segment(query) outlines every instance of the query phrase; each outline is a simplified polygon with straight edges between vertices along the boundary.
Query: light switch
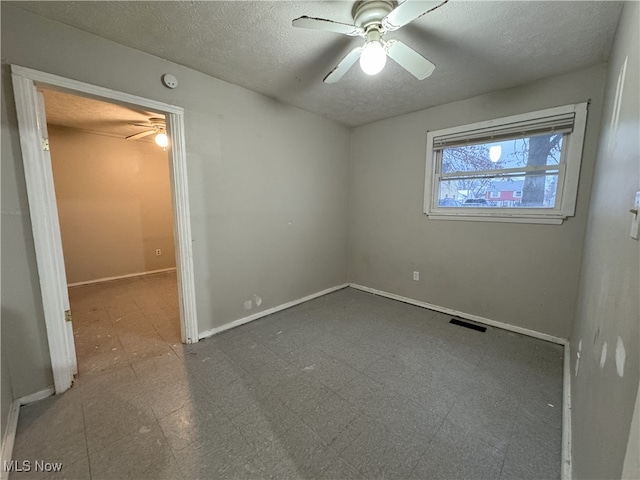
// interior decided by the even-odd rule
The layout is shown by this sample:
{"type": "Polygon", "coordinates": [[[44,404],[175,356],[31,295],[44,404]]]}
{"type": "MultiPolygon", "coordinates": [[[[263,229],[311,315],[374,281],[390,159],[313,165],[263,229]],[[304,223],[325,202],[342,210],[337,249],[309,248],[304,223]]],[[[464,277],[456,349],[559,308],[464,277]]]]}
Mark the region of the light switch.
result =
{"type": "Polygon", "coordinates": [[[640,190],[635,195],[634,207],[629,211],[634,215],[632,220],[630,236],[634,239],[639,240],[640,210],[640,190]]]}

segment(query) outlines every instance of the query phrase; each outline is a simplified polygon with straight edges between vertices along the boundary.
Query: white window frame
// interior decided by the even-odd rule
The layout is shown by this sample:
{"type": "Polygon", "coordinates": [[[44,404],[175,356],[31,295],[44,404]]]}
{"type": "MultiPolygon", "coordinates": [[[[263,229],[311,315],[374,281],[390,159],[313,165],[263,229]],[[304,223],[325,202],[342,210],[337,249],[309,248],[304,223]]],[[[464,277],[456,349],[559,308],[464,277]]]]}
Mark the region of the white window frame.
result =
{"type": "Polygon", "coordinates": [[[575,215],[575,211],[586,124],[588,102],[583,102],[481,122],[434,131],[427,132],[427,151],[425,175],[424,212],[430,219],[555,224],[560,224],[567,218],[575,215]],[[442,151],[434,147],[434,138],[472,136],[472,132],[489,130],[499,136],[501,132],[512,131],[515,125],[522,129],[523,135],[533,134],[533,126],[544,118],[574,114],[572,130],[564,136],[560,163],[558,167],[558,183],[556,195],[556,206],[552,208],[522,208],[442,207],[438,207],[438,197],[440,178],[442,151]]]}

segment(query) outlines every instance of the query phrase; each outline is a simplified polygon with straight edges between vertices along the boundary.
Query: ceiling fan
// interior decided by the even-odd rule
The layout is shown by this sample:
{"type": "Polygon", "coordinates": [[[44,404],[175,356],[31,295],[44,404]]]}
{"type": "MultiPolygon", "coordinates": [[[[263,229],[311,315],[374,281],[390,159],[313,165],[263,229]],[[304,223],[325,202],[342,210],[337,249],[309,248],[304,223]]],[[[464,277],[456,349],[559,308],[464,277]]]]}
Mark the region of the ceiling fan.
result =
{"type": "Polygon", "coordinates": [[[396,38],[384,39],[385,33],[394,31],[445,4],[449,0],[430,1],[406,0],[397,6],[394,0],[364,0],[356,3],[353,12],[354,24],[347,24],[325,19],[303,16],[291,21],[294,27],[322,30],[352,36],[359,36],[365,39],[364,44],[351,50],[324,79],[324,83],[334,83],[340,80],[359,58],[362,70],[367,74],[374,75],[383,70],[387,55],[419,80],[425,79],[433,73],[435,65],[420,54],[396,38]]]}
{"type": "Polygon", "coordinates": [[[157,145],[163,148],[166,148],[168,144],[168,137],[166,133],[166,125],[165,118],[153,117],[149,119],[149,124],[133,124],[136,126],[149,128],[148,130],[132,135],[126,137],[126,140],[135,140],[143,138],[147,136],[156,134],[155,141],[157,145]]]}

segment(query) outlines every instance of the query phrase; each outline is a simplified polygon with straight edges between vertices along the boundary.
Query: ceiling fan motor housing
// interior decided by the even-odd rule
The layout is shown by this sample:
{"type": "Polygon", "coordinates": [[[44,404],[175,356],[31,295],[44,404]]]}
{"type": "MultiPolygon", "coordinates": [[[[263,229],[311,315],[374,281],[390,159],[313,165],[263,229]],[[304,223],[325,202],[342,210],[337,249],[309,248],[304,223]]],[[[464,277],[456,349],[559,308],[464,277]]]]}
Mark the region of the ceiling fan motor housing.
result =
{"type": "Polygon", "coordinates": [[[376,26],[379,31],[382,27],[382,19],[388,15],[394,8],[396,2],[385,0],[364,0],[356,4],[354,10],[354,24],[361,27],[366,30],[371,27],[376,26]]]}
{"type": "Polygon", "coordinates": [[[153,117],[149,119],[149,123],[154,127],[164,127],[165,125],[165,118],[153,117]]]}

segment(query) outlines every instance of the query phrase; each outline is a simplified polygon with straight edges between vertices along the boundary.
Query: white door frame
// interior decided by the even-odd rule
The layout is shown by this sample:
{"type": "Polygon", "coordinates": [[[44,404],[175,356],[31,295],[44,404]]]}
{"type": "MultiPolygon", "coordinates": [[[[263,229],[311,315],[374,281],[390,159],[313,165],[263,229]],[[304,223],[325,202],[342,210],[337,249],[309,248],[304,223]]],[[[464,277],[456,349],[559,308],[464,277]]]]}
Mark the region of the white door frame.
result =
{"type": "Polygon", "coordinates": [[[11,65],[20,139],[42,299],[56,393],[62,393],[71,386],[75,369],[75,347],[70,343],[65,319],[63,291],[60,287],[60,273],[64,271],[64,259],[62,253],[55,193],[50,162],[45,159],[37,116],[38,100],[36,87],[40,86],[79,95],[152,110],[165,114],[170,142],[168,149],[173,214],[182,343],[198,343],[198,334],[187,174],[183,108],[176,106],[18,66],[11,65]]]}

